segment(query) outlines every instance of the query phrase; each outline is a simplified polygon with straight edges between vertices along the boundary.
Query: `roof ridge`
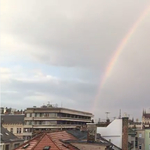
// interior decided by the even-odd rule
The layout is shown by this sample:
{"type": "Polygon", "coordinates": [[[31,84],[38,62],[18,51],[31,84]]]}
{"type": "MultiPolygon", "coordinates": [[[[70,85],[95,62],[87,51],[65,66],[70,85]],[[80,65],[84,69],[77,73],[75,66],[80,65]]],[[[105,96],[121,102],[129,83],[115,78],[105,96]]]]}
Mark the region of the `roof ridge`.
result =
{"type": "Polygon", "coordinates": [[[49,135],[46,133],[48,137],[54,144],[59,150],[61,150],[57,145],[54,140],[53,141],[51,137],[49,133],[49,135]]]}
{"type": "MultiPolygon", "coordinates": [[[[35,150],[34,149],[39,143],[43,138],[45,136],[45,132],[42,136],[34,146],[33,146],[31,150],[35,150]]],[[[39,134],[39,136],[40,136],[40,135],[39,134]]]]}

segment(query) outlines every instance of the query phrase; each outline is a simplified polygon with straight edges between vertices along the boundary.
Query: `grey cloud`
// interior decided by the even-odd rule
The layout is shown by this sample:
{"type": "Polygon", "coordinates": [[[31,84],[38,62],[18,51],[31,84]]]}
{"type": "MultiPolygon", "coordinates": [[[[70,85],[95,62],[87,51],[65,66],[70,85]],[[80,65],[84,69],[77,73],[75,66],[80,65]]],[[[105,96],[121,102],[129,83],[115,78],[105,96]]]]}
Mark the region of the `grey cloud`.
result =
{"type": "MultiPolygon", "coordinates": [[[[52,101],[58,103],[61,101],[66,104],[67,107],[69,104],[73,106],[74,108],[79,107],[79,100],[82,107],[84,104],[85,103],[89,103],[89,105],[87,104],[88,109],[91,102],[92,97],[94,97],[96,86],[95,84],[87,83],[74,82],[62,81],[61,80],[57,82],[55,80],[53,81],[43,81],[45,82],[38,81],[34,82],[30,81],[31,82],[25,81],[18,81],[13,79],[13,80],[10,81],[12,82],[6,83],[6,81],[4,86],[2,86],[3,91],[7,90],[9,88],[10,90],[17,91],[17,93],[2,93],[2,97],[4,105],[5,104],[9,104],[10,102],[19,101],[20,103],[24,103],[24,99],[26,101],[30,101],[30,103],[39,103],[38,99],[36,102],[36,97],[41,96],[41,103],[43,98],[45,96],[48,98],[47,101],[52,101]],[[34,99],[30,100],[30,97],[35,97],[35,101],[34,99]],[[71,104],[73,101],[73,105],[71,104]]],[[[44,102],[46,101],[44,100],[43,100],[44,102]]],[[[82,109],[82,108],[83,107],[79,108],[82,109]]]]}
{"type": "MultiPolygon", "coordinates": [[[[75,81],[68,81],[60,80],[58,84],[54,81],[38,82],[20,81],[16,78],[9,83],[3,85],[3,89],[7,91],[9,89],[18,91],[20,94],[12,94],[2,93],[2,99],[8,101],[12,98],[13,101],[25,100],[29,102],[31,97],[42,97],[42,95],[48,98],[52,97],[57,101],[67,101],[68,105],[66,106],[71,106],[83,109],[83,108],[91,110],[92,105],[96,95],[100,80],[108,64],[119,44],[132,27],[144,10],[149,4],[148,0],[143,2],[142,0],[132,1],[128,0],[124,1],[92,1],[88,0],[84,1],[45,1],[43,2],[38,0],[26,1],[7,1],[7,9],[2,14],[2,34],[11,35],[17,44],[21,46],[15,48],[17,53],[11,52],[12,45],[7,51],[7,55],[19,56],[28,61],[40,63],[44,65],[53,65],[59,67],[59,66],[80,68],[79,72],[83,74],[81,78],[86,80],[90,79],[89,83],[83,83],[75,81]],[[88,71],[84,72],[85,67],[88,71]],[[85,102],[88,107],[85,108],[85,102]]],[[[126,45],[117,59],[110,76],[100,91],[100,94],[97,105],[94,109],[95,116],[104,116],[104,111],[111,111],[111,116],[117,116],[120,108],[138,117],[142,108],[140,107],[147,107],[148,103],[149,88],[150,64],[150,55],[149,46],[150,32],[149,28],[150,24],[149,14],[147,14],[140,23],[134,32],[128,40],[126,45]]]]}
{"type": "MultiPolygon", "coordinates": [[[[32,45],[32,49],[28,54],[32,55],[32,59],[33,58],[44,63],[52,65],[65,66],[71,66],[97,68],[104,68],[111,57],[118,44],[128,31],[131,26],[137,19],[144,8],[146,3],[137,2],[136,4],[130,1],[130,5],[126,2],[118,2],[116,3],[112,2],[108,3],[104,1],[97,1],[94,3],[90,1],[83,1],[79,3],[74,1],[66,1],[62,3],[57,1],[56,2],[52,1],[46,2],[41,5],[41,1],[32,1],[29,6],[27,2],[20,3],[18,0],[17,3],[17,9],[13,10],[13,14],[9,16],[6,15],[7,20],[3,21],[5,26],[3,29],[14,35],[20,39],[24,42],[32,45]],[[9,23],[9,26],[5,25],[9,23]]],[[[10,11],[16,6],[13,4],[10,11]]]]}

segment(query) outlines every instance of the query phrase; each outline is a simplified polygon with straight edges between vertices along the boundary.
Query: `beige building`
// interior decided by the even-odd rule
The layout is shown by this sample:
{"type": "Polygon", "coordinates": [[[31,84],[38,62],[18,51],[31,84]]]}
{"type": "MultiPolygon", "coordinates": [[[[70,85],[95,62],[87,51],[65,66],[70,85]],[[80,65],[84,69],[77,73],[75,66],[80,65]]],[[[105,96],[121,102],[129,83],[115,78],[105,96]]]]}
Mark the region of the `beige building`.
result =
{"type": "Polygon", "coordinates": [[[1,140],[0,145],[0,150],[12,150],[22,144],[23,144],[24,140],[22,139],[17,138],[14,134],[10,132],[5,128],[2,126],[1,125],[0,138],[0,142],[1,140]]]}
{"type": "Polygon", "coordinates": [[[10,132],[12,133],[19,138],[23,138],[23,134],[24,122],[24,115],[20,114],[22,115],[18,115],[8,114],[6,115],[1,115],[1,122],[4,128],[5,128],[10,132]]]}
{"type": "Polygon", "coordinates": [[[75,110],[65,108],[53,107],[52,105],[48,105],[46,106],[38,107],[28,108],[25,110],[24,127],[24,139],[27,140],[28,140],[35,134],[42,131],[57,130],[69,129],[73,129],[77,127],[78,126],[86,125],[86,123],[90,123],[92,122],[91,117],[92,119],[93,115],[92,113],[75,110]]]}
{"type": "Polygon", "coordinates": [[[136,150],[145,150],[145,133],[144,129],[136,129],[137,134],[136,136],[135,147],[136,145],[136,150]]]}

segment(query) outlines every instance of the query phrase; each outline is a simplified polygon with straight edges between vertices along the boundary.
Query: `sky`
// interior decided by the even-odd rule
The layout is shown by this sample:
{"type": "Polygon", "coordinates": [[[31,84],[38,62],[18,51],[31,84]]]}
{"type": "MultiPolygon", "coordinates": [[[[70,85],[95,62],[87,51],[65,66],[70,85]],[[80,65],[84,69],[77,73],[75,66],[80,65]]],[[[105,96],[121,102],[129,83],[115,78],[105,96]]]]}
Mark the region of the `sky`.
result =
{"type": "Polygon", "coordinates": [[[28,107],[45,105],[49,103],[68,108],[91,112],[93,113],[96,119],[101,118],[101,120],[106,118],[105,112],[110,112],[109,118],[119,117],[119,112],[120,108],[123,116],[126,114],[130,117],[141,119],[143,109],[150,110],[149,92],[150,94],[150,46],[149,42],[150,36],[150,11],[142,18],[137,27],[121,51],[103,85],[101,86],[103,78],[106,74],[106,68],[110,63],[119,45],[146,9],[150,10],[150,4],[149,0],[142,1],[140,0],[133,1],[129,0],[124,0],[120,1],[116,0],[109,1],[103,0],[48,0],[1,0],[0,9],[0,31],[1,35],[0,44],[0,54],[1,104],[4,107],[10,107],[20,109],[24,109],[28,107]]]}

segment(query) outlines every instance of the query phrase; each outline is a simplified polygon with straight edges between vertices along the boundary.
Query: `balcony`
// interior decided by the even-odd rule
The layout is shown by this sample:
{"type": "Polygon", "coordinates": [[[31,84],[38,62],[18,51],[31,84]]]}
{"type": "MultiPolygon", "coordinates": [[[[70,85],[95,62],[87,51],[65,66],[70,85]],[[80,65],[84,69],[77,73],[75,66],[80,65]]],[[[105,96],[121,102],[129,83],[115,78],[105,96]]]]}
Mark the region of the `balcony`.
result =
{"type": "Polygon", "coordinates": [[[44,120],[49,120],[58,121],[56,120],[64,121],[62,120],[67,121],[74,121],[85,122],[89,122],[90,124],[91,120],[91,119],[80,118],[66,117],[52,117],[44,116],[42,117],[25,117],[24,120],[32,121],[33,120],[38,120],[36,121],[41,120],[41,121],[44,120]]]}
{"type": "Polygon", "coordinates": [[[58,125],[46,125],[42,124],[40,125],[33,125],[33,127],[34,129],[39,128],[37,129],[42,128],[52,128],[56,129],[61,128],[59,129],[64,128],[77,128],[75,127],[80,125],[66,124],[60,125],[56,124],[58,125]]]}
{"type": "Polygon", "coordinates": [[[23,136],[32,136],[32,132],[25,132],[24,131],[23,136]]]}
{"type": "Polygon", "coordinates": [[[32,128],[32,125],[30,124],[31,125],[27,124],[24,124],[24,128],[32,128]]]}

